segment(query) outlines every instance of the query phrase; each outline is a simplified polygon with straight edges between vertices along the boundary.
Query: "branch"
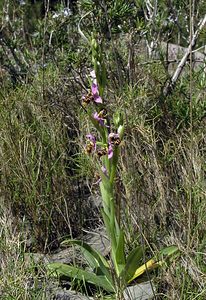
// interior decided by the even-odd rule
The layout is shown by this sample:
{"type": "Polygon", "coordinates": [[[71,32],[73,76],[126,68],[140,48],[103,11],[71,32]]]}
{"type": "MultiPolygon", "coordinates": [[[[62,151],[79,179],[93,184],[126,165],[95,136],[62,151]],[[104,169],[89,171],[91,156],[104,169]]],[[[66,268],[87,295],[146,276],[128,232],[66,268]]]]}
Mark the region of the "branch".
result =
{"type": "Polygon", "coordinates": [[[185,54],[181,60],[178,66],[171,79],[164,88],[163,91],[163,95],[166,96],[169,94],[174,87],[181,74],[184,67],[187,61],[190,54],[196,43],[197,39],[198,36],[201,31],[206,23],[206,14],[203,19],[200,21],[199,26],[194,35],[185,54]]]}

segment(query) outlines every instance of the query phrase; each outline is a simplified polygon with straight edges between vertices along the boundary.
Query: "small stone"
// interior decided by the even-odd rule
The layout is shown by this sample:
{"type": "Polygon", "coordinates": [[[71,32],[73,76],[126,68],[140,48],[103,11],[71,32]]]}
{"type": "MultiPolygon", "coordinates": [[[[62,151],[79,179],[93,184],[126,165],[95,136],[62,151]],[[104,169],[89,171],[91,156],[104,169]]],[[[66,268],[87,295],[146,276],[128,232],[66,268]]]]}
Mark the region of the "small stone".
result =
{"type": "Polygon", "coordinates": [[[55,294],[52,299],[53,300],[89,300],[93,299],[93,298],[85,296],[79,293],[77,293],[73,291],[61,290],[57,290],[55,293],[55,294]]]}
{"type": "Polygon", "coordinates": [[[154,294],[154,290],[155,290],[150,281],[146,282],[132,286],[127,287],[124,292],[124,299],[127,300],[148,300],[153,299],[155,295],[154,294]]]}

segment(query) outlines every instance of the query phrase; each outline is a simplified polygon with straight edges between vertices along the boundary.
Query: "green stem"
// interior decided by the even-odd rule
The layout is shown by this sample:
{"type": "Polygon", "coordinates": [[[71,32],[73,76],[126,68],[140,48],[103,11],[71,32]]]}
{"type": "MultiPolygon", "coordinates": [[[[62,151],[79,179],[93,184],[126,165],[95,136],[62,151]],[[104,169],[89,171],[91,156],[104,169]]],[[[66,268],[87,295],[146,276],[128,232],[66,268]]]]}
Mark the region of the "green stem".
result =
{"type": "Polygon", "coordinates": [[[113,186],[114,182],[116,175],[118,161],[119,153],[119,147],[115,146],[113,147],[115,147],[114,150],[112,161],[110,176],[108,177],[110,177],[110,181],[113,186]]]}

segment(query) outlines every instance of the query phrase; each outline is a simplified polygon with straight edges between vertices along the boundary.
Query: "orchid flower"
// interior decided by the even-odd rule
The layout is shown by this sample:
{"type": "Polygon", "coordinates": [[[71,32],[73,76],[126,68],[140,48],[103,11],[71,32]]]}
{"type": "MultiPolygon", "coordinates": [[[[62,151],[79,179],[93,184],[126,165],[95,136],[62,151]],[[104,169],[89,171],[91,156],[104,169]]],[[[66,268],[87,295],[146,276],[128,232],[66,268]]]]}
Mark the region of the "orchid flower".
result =
{"type": "Polygon", "coordinates": [[[102,99],[99,95],[98,85],[97,84],[93,82],[92,85],[91,89],[94,102],[98,103],[102,103],[102,99]]]}
{"type": "Polygon", "coordinates": [[[119,145],[121,141],[120,138],[119,134],[117,133],[115,133],[111,132],[108,137],[109,141],[109,143],[117,145],[119,145]]]}
{"type": "Polygon", "coordinates": [[[89,141],[90,142],[86,144],[85,149],[86,153],[89,154],[93,152],[94,151],[96,151],[96,137],[94,135],[90,134],[86,135],[86,136],[89,141]]]}
{"type": "Polygon", "coordinates": [[[113,156],[113,147],[114,145],[118,146],[121,142],[118,132],[117,134],[115,133],[110,133],[108,137],[108,157],[110,160],[113,156]]]}
{"type": "MultiPolygon", "coordinates": [[[[107,167],[103,166],[102,165],[101,170],[106,177],[108,177],[108,173],[106,168],[107,167]]],[[[94,184],[99,184],[102,180],[101,175],[99,178],[94,184]]]]}
{"type": "Polygon", "coordinates": [[[90,140],[90,142],[92,142],[95,148],[96,151],[96,137],[94,135],[90,134],[89,134],[85,136],[87,137],[86,138],[90,140]]]}
{"type": "Polygon", "coordinates": [[[97,81],[95,72],[94,70],[90,72],[90,75],[92,79],[92,85],[91,89],[94,101],[94,102],[98,103],[102,103],[102,99],[99,95],[99,93],[97,81]]]}
{"type": "Polygon", "coordinates": [[[103,117],[99,116],[99,115],[96,111],[93,115],[93,117],[97,122],[98,120],[98,123],[102,126],[106,125],[103,123],[105,123],[105,119],[103,117]]]}
{"type": "Polygon", "coordinates": [[[88,105],[90,102],[101,103],[102,103],[102,99],[99,95],[99,91],[96,79],[93,79],[91,89],[88,93],[89,94],[85,95],[82,97],[83,103],[84,106],[88,105]]]}
{"type": "Polygon", "coordinates": [[[113,148],[111,144],[111,142],[108,147],[108,159],[111,159],[113,156],[113,148]]]}

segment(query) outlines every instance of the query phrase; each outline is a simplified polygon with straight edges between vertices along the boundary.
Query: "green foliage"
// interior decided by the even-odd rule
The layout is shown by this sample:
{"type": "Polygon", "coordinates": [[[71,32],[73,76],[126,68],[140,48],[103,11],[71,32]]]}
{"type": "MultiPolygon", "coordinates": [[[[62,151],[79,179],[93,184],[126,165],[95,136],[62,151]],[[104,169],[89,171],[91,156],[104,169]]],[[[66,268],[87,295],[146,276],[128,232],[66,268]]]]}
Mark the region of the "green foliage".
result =
{"type": "Polygon", "coordinates": [[[109,274],[108,268],[109,270],[109,265],[105,258],[97,251],[95,250],[90,246],[86,243],[82,241],[74,240],[66,240],[62,242],[62,245],[66,245],[71,244],[77,245],[82,248],[82,252],[91,268],[99,271],[99,269],[101,270],[102,274],[104,274],[107,278],[108,280],[112,282],[111,274],[109,274]]]}
{"type": "Polygon", "coordinates": [[[100,253],[93,249],[86,243],[81,241],[73,240],[64,241],[63,244],[71,243],[79,246],[83,249],[82,253],[85,257],[87,261],[89,266],[94,270],[91,272],[75,267],[60,263],[51,263],[46,266],[50,276],[57,275],[61,277],[65,276],[69,278],[77,279],[91,283],[97,287],[102,288],[106,291],[112,293],[116,292],[117,296],[119,292],[119,288],[124,289],[127,285],[129,283],[146,272],[163,265],[171,256],[177,255],[179,250],[176,246],[172,246],[162,249],[155,257],[144,264],[145,265],[140,266],[140,262],[143,256],[143,252],[141,247],[139,246],[133,249],[125,261],[124,248],[123,232],[120,232],[119,238],[115,253],[112,251],[113,256],[112,257],[117,278],[116,277],[116,281],[120,280],[121,287],[116,286],[112,276],[111,270],[106,260],[102,257],[100,253]]]}
{"type": "Polygon", "coordinates": [[[123,275],[122,273],[121,275],[126,282],[129,282],[134,275],[139,266],[143,256],[143,251],[142,247],[138,245],[136,248],[132,249],[132,250],[129,254],[126,261],[125,267],[122,271],[123,275]]]}

